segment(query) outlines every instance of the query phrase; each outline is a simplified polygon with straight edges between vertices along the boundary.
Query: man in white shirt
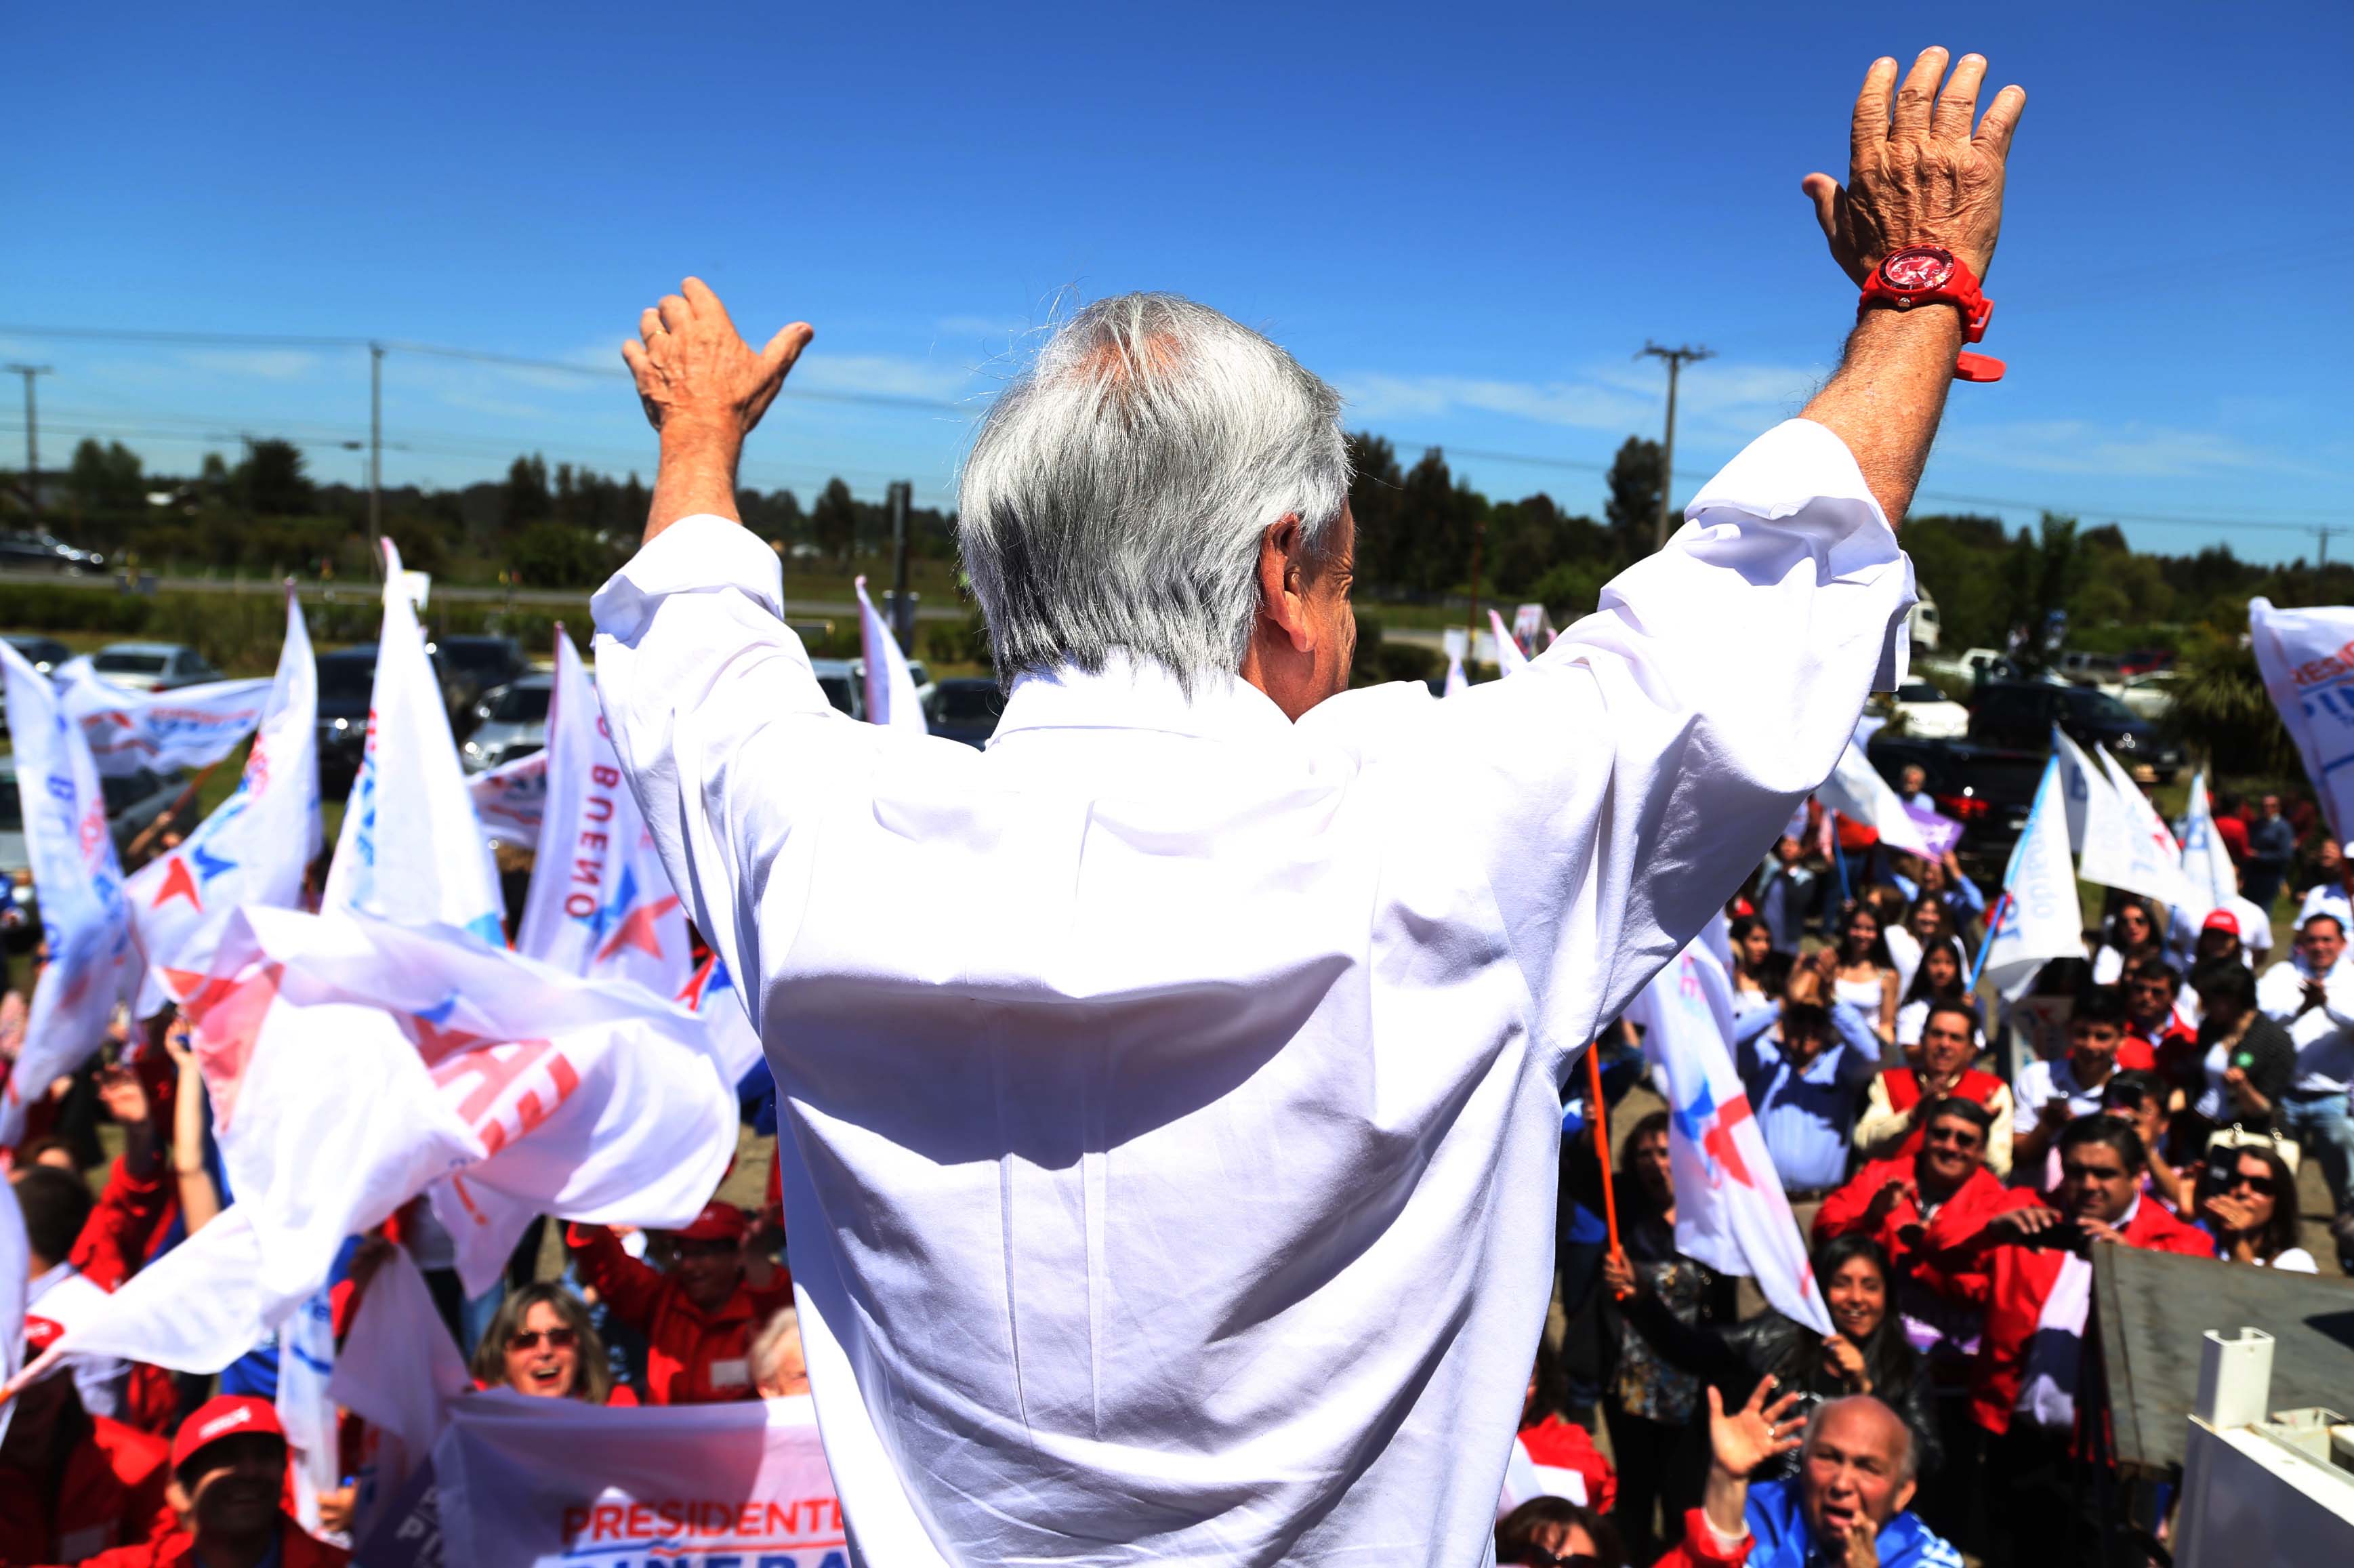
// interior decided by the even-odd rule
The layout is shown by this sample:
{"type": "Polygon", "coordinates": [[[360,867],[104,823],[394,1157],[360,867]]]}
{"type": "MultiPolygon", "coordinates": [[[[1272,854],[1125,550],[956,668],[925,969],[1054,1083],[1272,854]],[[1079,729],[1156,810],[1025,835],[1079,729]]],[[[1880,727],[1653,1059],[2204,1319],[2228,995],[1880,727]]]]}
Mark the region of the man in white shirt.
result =
{"type": "MultiPolygon", "coordinates": [[[[2349,1213],[2349,1171],[2354,1171],[2354,1116],[2349,1116],[2349,1087],[2354,1086],[2354,963],[2349,960],[2344,923],[2335,913],[2310,914],[2303,922],[2290,958],[2266,970],[2258,983],[2258,1007],[2287,1028],[2297,1051],[2296,1075],[2275,1109],[2280,1126],[2318,1160],[2337,1215],[2349,1213]]],[[[2354,1274],[2354,1255],[2341,1255],[2341,1267],[2354,1274]]]]}
{"type": "MultiPolygon", "coordinates": [[[[599,687],[620,754],[675,885],[744,991],[776,1076],[789,1159],[781,1175],[809,1374],[848,1522],[869,1563],[1463,1563],[1483,1550],[1547,1298],[1562,1086],[1585,1043],[1718,908],[1840,754],[1868,690],[1896,676],[1911,576],[1889,529],[1916,482],[1962,342],[1953,307],[1866,311],[1824,391],[1701,491],[1674,542],[1606,588],[1600,608],[1513,676],[1437,703],[1416,683],[1342,694],[1353,641],[1348,475],[1335,395],[1270,343],[1198,304],[1152,294],[1098,302],[1063,324],[986,416],[961,478],[960,541],[1010,700],[986,752],[837,716],[781,617],[777,557],[733,521],[739,447],[811,334],[791,326],[755,355],[708,290],[690,280],[625,350],[663,449],[642,552],[596,599],[599,687]]],[[[1984,60],[1967,56],[1940,98],[1946,51],[1927,52],[1895,99],[1897,62],[1875,62],[1857,107],[1850,188],[1807,181],[1837,260],[1860,281],[1892,248],[1935,242],[1982,274],[1999,227],[2002,161],[2023,94],[2006,88],[1972,135],[1984,60]]]]}

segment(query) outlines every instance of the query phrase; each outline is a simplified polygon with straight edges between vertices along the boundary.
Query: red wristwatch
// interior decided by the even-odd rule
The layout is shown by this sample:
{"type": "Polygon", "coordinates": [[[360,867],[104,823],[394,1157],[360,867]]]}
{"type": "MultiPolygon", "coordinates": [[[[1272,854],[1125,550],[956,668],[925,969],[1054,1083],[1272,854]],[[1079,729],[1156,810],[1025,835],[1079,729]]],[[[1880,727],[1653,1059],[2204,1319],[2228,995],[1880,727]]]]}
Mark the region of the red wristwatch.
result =
{"type": "MultiPolygon", "coordinates": [[[[1858,316],[1877,306],[1903,310],[1928,303],[1948,303],[1957,308],[1963,317],[1966,343],[1981,342],[1994,307],[1967,267],[1949,251],[1935,246],[1912,246],[1892,253],[1873,270],[1862,288],[1858,316]]],[[[2001,378],[2006,367],[2001,360],[1966,352],[1958,355],[1955,374],[1957,379],[1987,383],[2001,378]]]]}

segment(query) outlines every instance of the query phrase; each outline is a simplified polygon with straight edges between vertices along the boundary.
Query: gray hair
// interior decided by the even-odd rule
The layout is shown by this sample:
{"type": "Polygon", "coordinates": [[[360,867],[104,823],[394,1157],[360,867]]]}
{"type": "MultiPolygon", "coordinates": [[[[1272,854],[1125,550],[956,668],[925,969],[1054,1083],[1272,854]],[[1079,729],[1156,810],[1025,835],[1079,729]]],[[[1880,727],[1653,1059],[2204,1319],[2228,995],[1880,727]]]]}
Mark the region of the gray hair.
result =
{"type": "Polygon", "coordinates": [[[1840,1406],[1851,1404],[1869,1404],[1883,1413],[1903,1436],[1895,1480],[1900,1485],[1917,1479],[1920,1467],[1919,1444],[1912,1429],[1893,1407],[1871,1394],[1854,1394],[1823,1401],[1810,1411],[1804,1427],[1798,1452],[1802,1457],[1812,1449],[1819,1429],[1828,1413],[1840,1406]]]}
{"type": "Polygon", "coordinates": [[[756,1385],[766,1381],[776,1371],[788,1349],[806,1365],[796,1308],[789,1305],[779,1308],[769,1317],[752,1338],[746,1351],[749,1369],[756,1385]]]}
{"type": "Polygon", "coordinates": [[[1232,675],[1244,662],[1258,606],[1257,567],[1262,535],[1288,516],[1298,516],[1303,546],[1313,556],[1346,507],[1350,471],[1336,392],[1270,341],[1212,309],[1172,294],[1136,293],[1097,302],[1061,323],[982,419],[961,474],[958,526],[963,560],[986,620],[1000,681],[1069,662],[1097,673],[1116,652],[1167,669],[1190,693],[1203,676],[1232,675]]]}

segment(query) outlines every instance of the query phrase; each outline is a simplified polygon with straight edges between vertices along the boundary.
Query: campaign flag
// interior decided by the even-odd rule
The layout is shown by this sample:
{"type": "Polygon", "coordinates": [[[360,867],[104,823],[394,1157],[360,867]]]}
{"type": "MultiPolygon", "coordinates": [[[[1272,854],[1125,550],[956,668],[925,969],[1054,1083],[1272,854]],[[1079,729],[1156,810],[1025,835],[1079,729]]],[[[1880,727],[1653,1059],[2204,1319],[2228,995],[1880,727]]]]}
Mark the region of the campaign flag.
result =
{"type": "Polygon", "coordinates": [[[339,1487],[338,1417],[328,1388],[336,1361],[331,1296],[322,1288],[305,1299],[278,1332],[279,1367],[274,1403],[291,1454],[296,1516],[306,1532],[348,1545],[346,1534],[323,1530],[319,1509],[320,1494],[339,1487]]]}
{"type": "Polygon", "coordinates": [[[751,1568],[849,1568],[843,1518],[807,1395],[731,1404],[614,1408],[494,1390],[456,1403],[434,1455],[441,1532],[449,1562],[520,1568],[563,1564],[734,1563],[751,1568]]]}
{"type": "Polygon", "coordinates": [[[115,685],[91,669],[87,661],[78,659],[59,667],[58,693],[67,715],[80,726],[101,776],[127,776],[144,769],[161,772],[207,768],[227,757],[260,721],[274,683],[267,679],[244,679],[208,683],[161,692],[136,691],[115,685]]]}
{"type": "MultiPolygon", "coordinates": [[[[0,1181],[0,1386],[5,1386],[21,1369],[30,1269],[29,1243],[19,1207],[7,1182],[0,1181]]],[[[0,1404],[0,1442],[4,1442],[15,1407],[14,1400],[0,1404]]]]}
{"type": "Polygon", "coordinates": [[[1670,1152],[1677,1199],[1677,1250],[1727,1274],[1753,1276],[1770,1306],[1827,1336],[1835,1331],[1808,1263],[1808,1249],[1748,1102],[1730,1049],[1734,1025],[1730,981],[1723,966],[1703,942],[1695,941],[1655,976],[1628,1015],[1646,1025],[1643,1051],[1666,1076],[1670,1114],[1670,1152]]]}
{"type": "Polygon", "coordinates": [[[467,1364],[432,1299],[422,1275],[405,1247],[391,1247],[370,1278],[327,1386],[329,1399],[365,1420],[374,1447],[362,1456],[355,1501],[357,1533],[364,1533],[403,1490],[410,1473],[429,1461],[453,1403],[474,1391],[467,1364]]]}
{"type": "Polygon", "coordinates": [[[1528,657],[1506,627],[1499,612],[1490,608],[1491,632],[1495,641],[1500,675],[1508,675],[1524,667],[1529,662],[1528,657]]]}
{"type": "Polygon", "coordinates": [[[317,681],[312,648],[298,599],[289,588],[285,641],[239,786],[177,848],[154,860],[129,879],[126,889],[132,919],[148,971],[137,1012],[148,1017],[167,1000],[152,972],[155,966],[198,970],[209,968],[212,948],[233,909],[247,903],[294,908],[302,903],[306,870],[323,844],[315,733],[317,681]]]}
{"type": "Polygon", "coordinates": [[[210,974],[166,974],[192,1031],[235,1203],[108,1299],[116,1306],[164,1273],[170,1291],[117,1311],[136,1358],[190,1371],[217,1371],[288,1318],[325,1279],[345,1237],[366,1232],[430,1184],[454,1193],[456,1210],[436,1209],[458,1236],[461,1278],[480,1257],[472,1218],[481,1206],[508,1205],[587,1223],[683,1226],[710,1197],[734,1152],[737,1113],[731,1083],[721,1082],[699,1021],[638,985],[578,979],[446,929],[419,929],[350,914],[318,916],[258,906],[240,909],[225,931],[210,974]],[[185,1300],[210,1289],[204,1314],[189,1313],[185,1300]],[[158,1328],[156,1312],[188,1319],[158,1328]]]}
{"type": "Polygon", "coordinates": [[[3,641],[0,654],[19,797],[25,851],[30,865],[49,959],[39,971],[19,1053],[0,1093],[0,1147],[12,1147],[23,1138],[28,1101],[42,1095],[56,1078],[74,1070],[102,1045],[113,1008],[135,989],[140,974],[121,873],[98,772],[80,728],[67,716],[50,683],[3,641]]]}
{"type": "Polygon", "coordinates": [[[2333,837],[2344,842],[2354,831],[2354,607],[2279,609],[2260,596],[2249,602],[2251,642],[2266,690],[2296,746],[2307,775],[2316,789],[2333,837]]]}
{"type": "Polygon", "coordinates": [[[2050,959],[2084,956],[2082,912],[2068,850],[2062,760],[2056,748],[2039,785],[2025,829],[2014,847],[1979,961],[1980,972],[2006,997],[2016,999],[2050,959]]]}
{"type": "Polygon", "coordinates": [[[547,788],[547,758],[544,749],[503,764],[472,778],[468,786],[482,832],[489,839],[527,850],[536,849],[544,816],[547,788]]]}
{"type": "Polygon", "coordinates": [[[665,999],[677,996],[692,969],[685,916],[622,772],[596,693],[571,642],[558,627],[546,743],[546,801],[534,872],[516,939],[516,950],[570,974],[638,981],[665,999]]]}
{"type": "Polygon", "coordinates": [[[2215,908],[2230,908],[2240,896],[2237,874],[2227,847],[2215,828],[2204,769],[2199,771],[2190,784],[2181,846],[2181,868],[2189,895],[2183,909],[2185,917],[2195,923],[2215,908]]]}
{"type": "Polygon", "coordinates": [[[1442,695],[1451,697],[1468,689],[1469,682],[1464,667],[1464,661],[1469,646],[1469,639],[1468,630],[1460,627],[1449,627],[1443,632],[1443,644],[1447,659],[1447,672],[1442,695]]]}
{"type": "Polygon", "coordinates": [[[398,552],[389,538],[383,540],[387,580],[366,740],[324,890],[323,907],[346,909],[408,925],[455,927],[493,946],[504,944],[503,903],[493,860],[477,819],[412,601],[404,590],[398,552]]]}
{"type": "Polygon", "coordinates": [[[2137,885],[2131,888],[2170,906],[2185,904],[2190,896],[2182,875],[2180,845],[2143,789],[2104,747],[2094,747],[2118,804],[2134,850],[2137,885]]]}
{"type": "Polygon", "coordinates": [[[715,953],[709,956],[676,995],[676,1000],[704,1019],[709,1031],[711,1046],[723,1078],[732,1084],[739,1083],[765,1055],[761,1041],[750,1023],[747,1004],[725,965],[715,953]]]}
{"type": "Polygon", "coordinates": [[[855,577],[854,586],[860,611],[867,720],[875,724],[924,733],[928,732],[917,688],[902,649],[867,594],[864,575],[855,577]]]}
{"type": "Polygon", "coordinates": [[[1818,800],[1850,821],[1875,830],[1882,846],[1895,851],[1933,858],[1935,853],[1900,797],[1871,764],[1862,747],[1851,738],[1827,779],[1814,791],[1818,800]]]}
{"type": "Polygon", "coordinates": [[[1527,603],[1517,606],[1513,625],[1513,638],[1522,650],[1533,655],[1547,647],[1558,635],[1552,624],[1547,608],[1543,603],[1527,603]]]}
{"type": "Polygon", "coordinates": [[[1964,824],[1937,811],[1934,807],[1904,801],[1902,807],[1933,855],[1940,859],[1957,846],[1964,832],[1964,824]]]}
{"type": "Polygon", "coordinates": [[[2093,759],[2056,726],[2052,729],[2052,756],[2060,769],[2070,842],[2079,856],[2078,874],[2084,880],[2150,897],[2169,906],[2181,900],[2180,870],[2176,853],[2160,854],[2153,842],[2138,828],[2109,768],[2093,759]]]}

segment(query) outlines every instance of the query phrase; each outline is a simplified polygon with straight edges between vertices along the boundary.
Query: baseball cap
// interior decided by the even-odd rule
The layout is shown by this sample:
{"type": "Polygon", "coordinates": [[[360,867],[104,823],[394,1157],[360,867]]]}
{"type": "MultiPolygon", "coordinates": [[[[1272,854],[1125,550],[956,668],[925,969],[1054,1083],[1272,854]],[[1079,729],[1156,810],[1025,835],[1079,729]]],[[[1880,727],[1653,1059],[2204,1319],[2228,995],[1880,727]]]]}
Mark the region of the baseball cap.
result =
{"type": "Polygon", "coordinates": [[[2208,914],[2202,924],[2202,930],[2220,930],[2228,932],[2236,938],[2241,935],[2240,925],[2236,916],[2230,910],[2219,907],[2208,914]]]}
{"type": "Polygon", "coordinates": [[[732,1204],[715,1200],[706,1205],[689,1224],[673,1233],[678,1239],[688,1241],[716,1241],[738,1242],[747,1234],[748,1225],[743,1212],[732,1204]]]}
{"type": "Polygon", "coordinates": [[[196,1410],[181,1425],[171,1447],[170,1465],[175,1474],[189,1459],[205,1447],[222,1439],[254,1433],[265,1434],[284,1440],[284,1431],[272,1404],[251,1396],[217,1396],[196,1410]]]}

